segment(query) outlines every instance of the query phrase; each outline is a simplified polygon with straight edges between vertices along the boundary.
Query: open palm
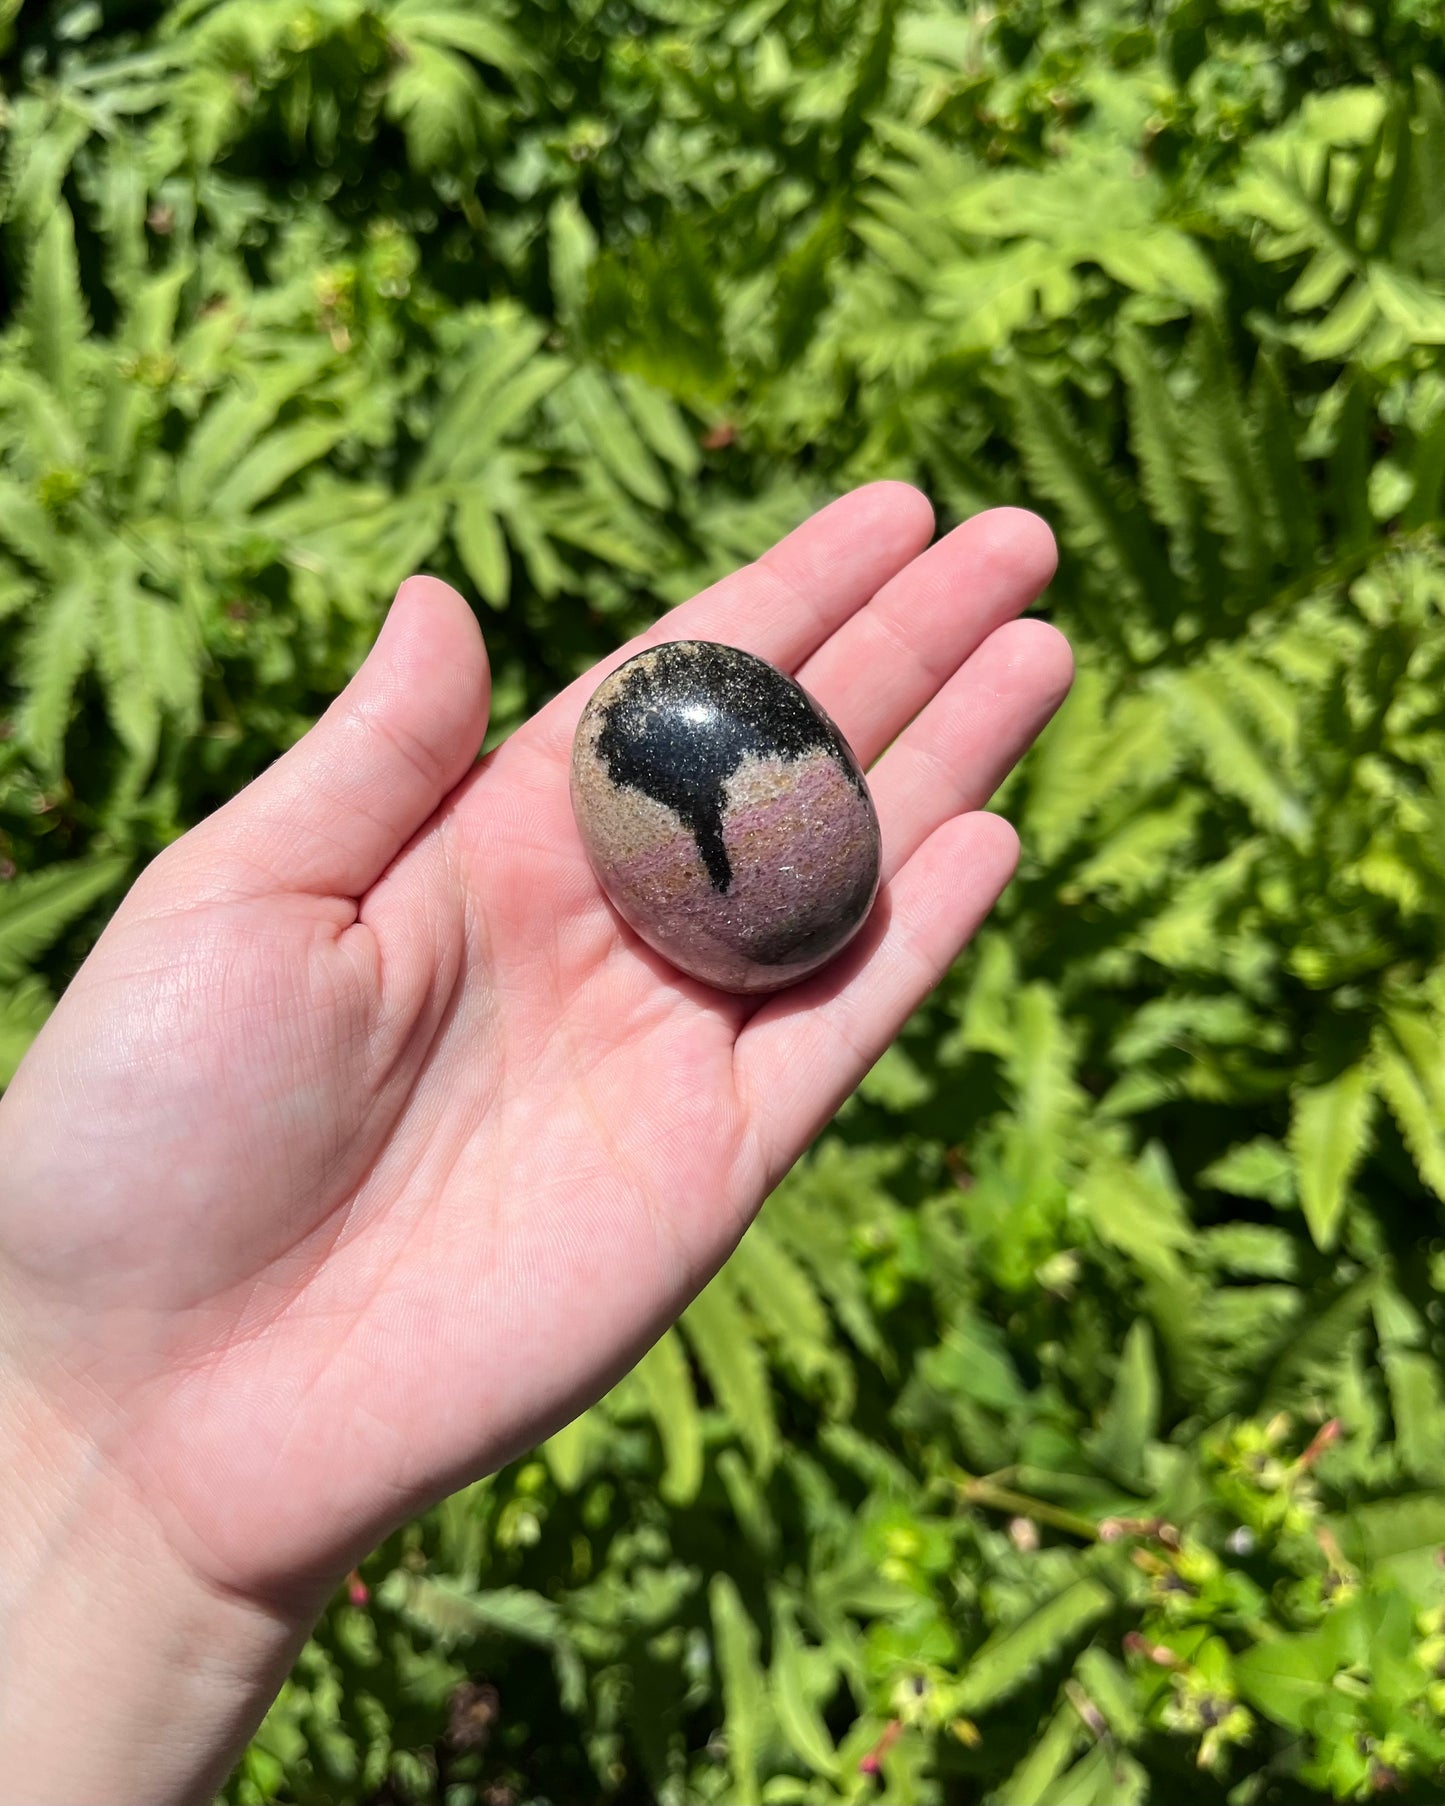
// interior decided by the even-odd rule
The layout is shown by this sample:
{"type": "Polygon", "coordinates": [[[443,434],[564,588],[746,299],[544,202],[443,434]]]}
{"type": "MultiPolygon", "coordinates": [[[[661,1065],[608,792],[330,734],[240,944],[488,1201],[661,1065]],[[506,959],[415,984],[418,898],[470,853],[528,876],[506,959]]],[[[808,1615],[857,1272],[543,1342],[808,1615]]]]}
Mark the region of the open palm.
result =
{"type": "Polygon", "coordinates": [[[572,821],[566,777],[573,727],[600,670],[574,685],[478,765],[487,699],[485,651],[466,604],[434,579],[405,584],[371,658],[319,725],[264,776],[152,864],[117,914],[0,1104],[0,1283],[15,1358],[121,1467],[187,1562],[212,1583],[259,1597],[325,1585],[406,1515],[535,1441],[601,1392],[707,1281],[774,1185],[943,972],[1011,875],[1017,844],[1007,824],[978,810],[1063,696],[1071,674],[1067,645],[1043,622],[1015,620],[1052,572],[1052,539],[1035,517],[1006,509],[978,517],[929,549],[931,511],[913,489],[880,483],[846,497],[645,636],[713,638],[757,652],[800,678],[868,763],[884,834],[884,887],[871,922],[837,964],[764,1002],[727,997],[672,972],[619,923],[590,876],[572,821]]]}

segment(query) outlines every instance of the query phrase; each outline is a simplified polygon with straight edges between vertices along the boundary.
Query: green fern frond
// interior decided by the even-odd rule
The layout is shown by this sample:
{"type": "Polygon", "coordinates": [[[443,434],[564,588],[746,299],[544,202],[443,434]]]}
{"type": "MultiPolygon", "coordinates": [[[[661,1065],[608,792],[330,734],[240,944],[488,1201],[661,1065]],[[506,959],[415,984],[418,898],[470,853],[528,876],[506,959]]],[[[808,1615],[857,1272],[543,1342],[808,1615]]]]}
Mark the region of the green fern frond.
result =
{"type": "Polygon", "coordinates": [[[662,1441],[665,1466],[658,1486],[665,1501],[679,1508],[689,1505],[697,1494],[703,1474],[703,1450],[701,1417],[686,1354],[677,1331],[669,1329],[633,1369],[662,1441]]]}
{"type": "Polygon", "coordinates": [[[65,579],[30,625],[21,645],[20,678],[24,701],[20,715],[20,734],[42,771],[57,776],[62,768],[64,744],[75,687],[94,655],[101,602],[96,571],[77,572],[65,579]]]}
{"type": "Polygon", "coordinates": [[[1086,1576],[1071,1583],[1017,1624],[993,1635],[973,1654],[959,1682],[954,1704],[959,1711],[972,1715],[1013,1693],[1046,1663],[1057,1658],[1115,1606],[1115,1595],[1099,1580],[1086,1576]]]}
{"type": "Polygon", "coordinates": [[[1374,1074],[1363,1061],[1322,1086],[1295,1090],[1288,1142],[1296,1167],[1301,1207],[1317,1248],[1332,1247],[1348,1197],[1349,1181],[1368,1150],[1375,1100],[1374,1074]]]}
{"type": "Polygon", "coordinates": [[[1387,1010],[1375,1030],[1370,1052],[1374,1081],[1396,1121],[1424,1182],[1439,1196],[1445,1199],[1445,1087],[1439,1054],[1442,1038],[1441,1021],[1418,1011],[1396,1008],[1387,1010]]]}
{"type": "MultiPolygon", "coordinates": [[[[290,400],[316,380],[330,356],[329,350],[318,347],[292,352],[264,366],[212,404],[188,440],[185,458],[179,468],[178,497],[184,513],[207,516],[218,486],[241,466],[246,455],[261,437],[274,428],[281,410],[290,400]]],[[[268,493],[263,481],[259,495],[268,493]]]]}
{"type": "Polygon", "coordinates": [[[717,1401],[727,1415],[759,1471],[771,1469],[778,1452],[778,1432],[766,1361],[748,1316],[740,1303],[730,1271],[725,1268],[688,1308],[681,1321],[684,1334],[717,1401]]]}
{"type": "Polygon", "coordinates": [[[80,283],[73,217],[64,202],[57,200],[37,235],[32,255],[22,320],[28,330],[31,356],[37,370],[57,396],[73,406],[78,394],[80,382],[80,354],[91,325],[80,283]]]}
{"type": "Polygon", "coordinates": [[[1120,333],[1115,353],[1127,388],[1130,444],[1139,468],[1141,490],[1154,516],[1168,532],[1176,571],[1186,576],[1197,575],[1199,559],[1197,542],[1198,500],[1188,476],[1186,449],[1178,410],[1168,386],[1163,365],[1137,327],[1126,325],[1120,333]]]}
{"type": "MultiPolygon", "coordinates": [[[[24,1055],[49,1016],[55,1000],[39,978],[30,975],[13,984],[0,981],[0,1085],[8,1085],[24,1055]]],[[[0,892],[0,911],[3,911],[3,892],[0,892]]]]}
{"type": "Polygon", "coordinates": [[[22,980],[27,966],[52,945],[72,922],[116,887],[128,863],[118,856],[64,862],[11,878],[0,889],[0,983],[22,980]]]}
{"type": "Polygon", "coordinates": [[[1224,562],[1247,586],[1261,587],[1271,564],[1267,523],[1261,501],[1266,486],[1238,379],[1218,323],[1209,314],[1200,315],[1191,338],[1190,363],[1196,386],[1191,399],[1191,428],[1184,447],[1187,466],[1205,497],[1209,524],[1222,541],[1224,562]]]}
{"type": "Polygon", "coordinates": [[[768,1717],[766,1682],[758,1657],[759,1634],[732,1580],[724,1572],[713,1576],[709,1591],[715,1653],[725,1713],[724,1727],[731,1784],[730,1798],[740,1806],[760,1806],[758,1770],[768,1717]]]}
{"type": "Polygon", "coordinates": [[[1152,540],[1152,529],[1142,515],[1126,511],[1100,464],[1057,397],[1026,374],[1021,363],[1010,372],[1007,383],[1019,453],[1035,487],[1059,508],[1065,533],[1073,549],[1123,585],[1126,592],[1152,606],[1160,606],[1171,590],[1168,567],[1152,540]]]}
{"type": "Polygon", "coordinates": [[[1210,667],[1201,667],[1179,676],[1168,688],[1179,725],[1188,736],[1217,790],[1242,801],[1258,824],[1302,846],[1309,830],[1309,813],[1281,768],[1276,749],[1260,745],[1257,731],[1239,710],[1232,675],[1245,662],[1237,657],[1210,667]]]}
{"type": "Polygon", "coordinates": [[[772,1591],[772,1660],[768,1678],[770,1699],[783,1738],[813,1774],[831,1782],[839,1779],[839,1757],[819,1704],[825,1704],[836,1676],[836,1667],[827,1657],[821,1687],[818,1683],[817,1665],[809,1656],[822,1656],[824,1652],[807,1650],[799,1634],[795,1604],[780,1588],[772,1591]]]}
{"type": "Polygon", "coordinates": [[[838,1355],[827,1310],[806,1271],[763,1223],[756,1223],[743,1238],[729,1264],[729,1273],[760,1325],[765,1329],[785,1367],[810,1387],[823,1386],[834,1410],[846,1411],[850,1403],[851,1369],[838,1355]]]}

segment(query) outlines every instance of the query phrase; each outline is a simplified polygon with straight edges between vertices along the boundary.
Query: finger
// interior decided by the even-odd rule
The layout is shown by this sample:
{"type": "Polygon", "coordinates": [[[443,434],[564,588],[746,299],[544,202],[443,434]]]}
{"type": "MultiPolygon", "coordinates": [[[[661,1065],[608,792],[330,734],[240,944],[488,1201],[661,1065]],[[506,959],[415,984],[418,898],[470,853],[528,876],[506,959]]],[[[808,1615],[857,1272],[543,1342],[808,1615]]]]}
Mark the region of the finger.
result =
{"type": "Polygon", "coordinates": [[[1001,894],[1015,869],[1019,843],[1012,827],[999,816],[980,813],[955,818],[936,830],[886,889],[873,919],[834,968],[769,1000],[746,1025],[735,1044],[734,1068],[738,1089],[771,1185],[796,1159],[893,1040],[911,1013],[935,986],[1001,894]]]}
{"type": "Polygon", "coordinates": [[[371,886],[474,762],[485,732],[490,694],[489,671],[480,629],[463,597],[438,579],[420,575],[403,583],[370,653],[350,683],[304,737],[242,792],[179,842],[176,849],[194,880],[213,894],[246,895],[278,890],[355,898],[371,886]]]}
{"type": "Polygon", "coordinates": [[[610,670],[650,645],[683,638],[713,639],[752,652],[790,673],[929,544],[934,524],[931,505],[919,491],[902,482],[884,481],[860,487],[823,508],[750,565],[741,568],[670,613],[563,691],[525,731],[528,742],[551,751],[568,751],[586,699],[610,670]]]}
{"type": "Polygon", "coordinates": [[[958,814],[982,808],[1064,700],[1073,678],[1073,655],[1064,634],[1040,619],[1011,620],[994,631],[883,756],[868,778],[883,830],[883,875],[885,883],[942,823],[958,814]]]}
{"type": "Polygon", "coordinates": [[[1028,608],[1052,577],[1058,559],[1053,534],[1038,516],[1017,508],[998,508],[971,518],[919,556],[881,588],[871,602],[845,622],[797,672],[798,682],[830,713],[865,767],[876,757],[995,628],[1028,608]]]}

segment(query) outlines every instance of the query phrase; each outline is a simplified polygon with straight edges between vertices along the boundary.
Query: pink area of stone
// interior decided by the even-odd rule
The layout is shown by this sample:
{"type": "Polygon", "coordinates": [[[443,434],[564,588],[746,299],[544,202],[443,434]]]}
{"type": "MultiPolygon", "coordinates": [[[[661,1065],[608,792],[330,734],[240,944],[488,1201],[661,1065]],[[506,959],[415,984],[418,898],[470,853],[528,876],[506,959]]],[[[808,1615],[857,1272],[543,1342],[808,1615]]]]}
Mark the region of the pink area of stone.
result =
{"type": "Polygon", "coordinates": [[[732,882],[724,894],[713,887],[691,834],[679,824],[676,832],[614,859],[604,856],[597,862],[604,885],[615,906],[649,943],[680,968],[709,983],[742,992],[779,988],[817,968],[846,944],[865,917],[877,886],[878,833],[871,805],[833,756],[818,752],[796,762],[768,761],[765,768],[739,774],[729,789],[740,801],[724,814],[723,836],[732,866],[732,882]]]}

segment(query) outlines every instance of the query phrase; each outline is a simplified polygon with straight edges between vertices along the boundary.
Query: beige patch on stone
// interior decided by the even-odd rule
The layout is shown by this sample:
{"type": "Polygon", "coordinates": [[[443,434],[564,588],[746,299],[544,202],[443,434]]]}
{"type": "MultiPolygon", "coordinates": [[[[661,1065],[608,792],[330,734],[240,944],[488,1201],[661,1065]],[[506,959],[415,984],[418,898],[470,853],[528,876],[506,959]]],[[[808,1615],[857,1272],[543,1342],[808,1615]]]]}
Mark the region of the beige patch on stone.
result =
{"type": "Polygon", "coordinates": [[[829,877],[856,844],[872,840],[871,811],[833,754],[820,750],[798,759],[748,754],[727,783],[726,843],[735,864],[745,863],[764,869],[789,866],[802,877],[829,877]]]}
{"type": "Polygon", "coordinates": [[[692,835],[675,811],[643,791],[615,784],[595,749],[602,723],[600,714],[583,721],[573,759],[571,777],[574,813],[594,864],[609,875],[612,885],[637,894],[637,900],[653,907],[678,901],[709,880],[692,835]],[[637,866],[630,875],[627,866],[637,866]]]}

